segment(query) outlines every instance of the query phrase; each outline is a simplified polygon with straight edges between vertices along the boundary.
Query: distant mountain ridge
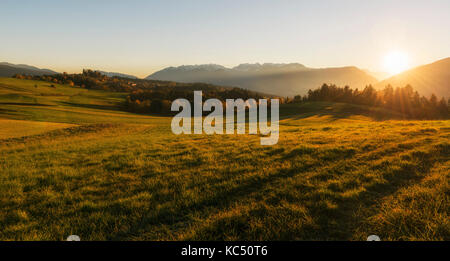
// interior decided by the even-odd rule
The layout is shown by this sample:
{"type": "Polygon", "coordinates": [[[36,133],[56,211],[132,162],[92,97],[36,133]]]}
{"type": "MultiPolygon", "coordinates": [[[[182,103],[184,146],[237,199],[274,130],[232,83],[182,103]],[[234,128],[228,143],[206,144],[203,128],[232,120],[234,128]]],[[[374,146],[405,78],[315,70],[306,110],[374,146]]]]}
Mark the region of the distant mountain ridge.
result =
{"type": "Polygon", "coordinates": [[[10,77],[14,75],[15,74],[38,75],[48,75],[57,74],[58,72],[53,71],[49,69],[43,69],[28,65],[24,64],[14,64],[6,62],[0,62],[0,76],[3,77],[10,77]]]}
{"type": "Polygon", "coordinates": [[[309,89],[314,89],[319,87],[324,83],[331,83],[339,85],[349,85],[355,88],[364,88],[366,85],[378,83],[376,79],[365,72],[355,67],[319,68],[310,68],[298,63],[281,64],[269,63],[241,64],[232,68],[227,68],[223,66],[215,64],[191,65],[187,65],[176,67],[169,67],[154,73],[145,78],[146,79],[177,81],[178,82],[202,82],[220,85],[241,87],[254,91],[284,96],[291,96],[301,94],[306,94],[309,89]]]}
{"type": "Polygon", "coordinates": [[[138,79],[138,77],[135,77],[137,76],[122,73],[114,72],[108,72],[97,70],[95,70],[109,77],[118,77],[134,79],[138,79]]]}
{"type": "Polygon", "coordinates": [[[245,63],[231,68],[216,64],[185,65],[183,65],[176,67],[168,67],[161,70],[146,77],[149,78],[153,77],[158,74],[161,74],[165,72],[175,72],[180,71],[184,72],[197,71],[203,71],[212,72],[223,71],[230,72],[234,71],[239,72],[255,72],[267,70],[272,70],[287,71],[292,70],[309,69],[303,65],[296,63],[285,64],[279,63],[266,63],[262,64],[258,63],[253,64],[249,63],[245,63]]]}
{"type": "MultiPolygon", "coordinates": [[[[42,69],[34,66],[23,64],[14,64],[6,62],[0,62],[0,77],[10,77],[16,74],[33,75],[39,76],[44,75],[50,75],[57,74],[59,73],[49,69],[42,69]]],[[[108,72],[99,70],[95,70],[109,77],[114,77],[114,76],[133,79],[139,79],[136,76],[122,73],[114,72],[108,72]]]]}
{"type": "Polygon", "coordinates": [[[434,93],[436,95],[440,97],[450,97],[450,57],[448,58],[442,59],[435,62],[417,67],[391,77],[382,81],[375,85],[376,88],[383,88],[389,84],[394,87],[401,86],[410,85],[422,95],[429,96],[434,93]]]}
{"type": "MultiPolygon", "coordinates": [[[[246,63],[230,68],[216,64],[186,65],[175,67],[168,67],[149,75],[144,79],[194,83],[206,83],[224,86],[231,86],[243,88],[254,91],[279,96],[305,95],[309,89],[315,89],[326,83],[342,86],[348,85],[353,88],[361,89],[370,84],[376,88],[381,89],[388,85],[395,87],[402,87],[409,84],[422,95],[429,96],[433,93],[439,97],[450,97],[450,57],[435,62],[414,68],[381,81],[376,80],[376,74],[353,66],[328,68],[310,68],[298,63],[253,63],[246,63]]],[[[51,75],[59,73],[49,69],[44,69],[24,64],[14,64],[6,62],[0,62],[0,77],[11,77],[16,74],[33,75],[51,75]]],[[[133,79],[140,79],[136,76],[115,72],[97,71],[110,77],[116,76],[133,79]]]]}
{"type": "Polygon", "coordinates": [[[250,71],[254,72],[263,71],[290,71],[301,70],[305,70],[310,69],[305,66],[301,64],[297,63],[287,63],[289,64],[281,63],[262,63],[264,64],[257,63],[253,64],[249,63],[244,63],[246,64],[241,64],[232,68],[231,70],[240,71],[250,71]]]}

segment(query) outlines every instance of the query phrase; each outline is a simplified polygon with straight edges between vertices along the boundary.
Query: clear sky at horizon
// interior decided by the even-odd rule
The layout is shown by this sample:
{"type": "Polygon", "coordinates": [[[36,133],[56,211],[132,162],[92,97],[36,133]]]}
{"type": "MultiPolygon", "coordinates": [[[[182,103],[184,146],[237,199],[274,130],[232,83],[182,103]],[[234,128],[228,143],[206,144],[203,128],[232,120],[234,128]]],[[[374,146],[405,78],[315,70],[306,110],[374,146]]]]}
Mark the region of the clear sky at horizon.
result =
{"type": "Polygon", "coordinates": [[[133,74],[142,77],[168,66],[215,63],[230,67],[243,63],[267,62],[280,63],[298,62],[310,67],[356,66],[374,71],[383,71],[382,60],[387,53],[397,50],[408,54],[410,67],[432,62],[450,56],[450,0],[408,1],[358,1],[354,0],[332,1],[308,1],[222,0],[106,1],[43,1],[2,0],[0,4],[0,26],[1,36],[0,61],[28,64],[57,71],[78,72],[83,68],[89,68],[133,74]]]}

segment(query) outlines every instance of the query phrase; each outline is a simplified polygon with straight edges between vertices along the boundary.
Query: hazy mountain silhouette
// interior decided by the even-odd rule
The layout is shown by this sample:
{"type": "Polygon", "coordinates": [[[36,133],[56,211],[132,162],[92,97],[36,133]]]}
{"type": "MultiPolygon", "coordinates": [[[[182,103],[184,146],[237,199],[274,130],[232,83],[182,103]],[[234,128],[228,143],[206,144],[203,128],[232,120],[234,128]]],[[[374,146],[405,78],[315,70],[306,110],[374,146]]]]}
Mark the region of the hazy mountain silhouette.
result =
{"type": "Polygon", "coordinates": [[[118,77],[134,79],[138,79],[138,77],[131,75],[122,73],[114,72],[108,72],[97,70],[95,70],[109,77],[116,77],[114,76],[118,77]]]}
{"type": "MultiPolygon", "coordinates": [[[[450,97],[450,58],[446,58],[430,64],[420,66],[378,82],[373,73],[352,66],[331,68],[310,68],[298,63],[282,64],[271,63],[241,64],[232,68],[227,68],[218,64],[186,65],[175,67],[169,67],[154,73],[144,79],[164,80],[189,83],[200,82],[226,86],[235,86],[258,92],[282,96],[291,96],[301,94],[306,94],[309,89],[316,89],[324,83],[329,83],[341,86],[348,85],[353,88],[363,88],[370,83],[380,90],[389,84],[395,87],[402,87],[409,84],[422,95],[428,96],[432,94],[442,97],[450,97]]],[[[0,77],[10,77],[15,74],[36,75],[49,75],[58,73],[48,69],[43,69],[23,64],[13,64],[5,62],[0,62],[0,77]]],[[[110,77],[115,76],[134,79],[138,78],[135,76],[121,73],[98,71],[110,77]]]]}
{"type": "Polygon", "coordinates": [[[150,75],[145,79],[166,80],[184,82],[202,82],[220,85],[235,86],[255,91],[277,95],[287,96],[291,96],[299,94],[306,94],[309,89],[315,89],[319,87],[324,83],[331,83],[339,85],[349,85],[354,88],[362,88],[369,84],[375,84],[377,80],[363,71],[355,67],[325,68],[318,69],[305,67],[304,65],[296,63],[286,64],[274,64],[270,63],[258,64],[241,64],[233,68],[227,68],[223,66],[214,64],[198,65],[188,65],[176,67],[169,67],[150,75]]]}
{"type": "Polygon", "coordinates": [[[33,66],[22,64],[13,64],[5,62],[0,62],[0,76],[3,77],[10,77],[14,75],[15,74],[38,75],[48,75],[57,74],[57,72],[47,69],[41,69],[33,66]]]}
{"type": "Polygon", "coordinates": [[[428,96],[433,93],[438,96],[443,97],[450,97],[450,58],[446,58],[430,64],[420,66],[396,75],[380,82],[375,86],[378,88],[383,88],[389,84],[393,86],[393,87],[402,86],[409,84],[422,95],[428,96]]]}
{"type": "Polygon", "coordinates": [[[366,69],[362,71],[366,72],[369,75],[373,76],[375,78],[379,81],[381,81],[385,79],[389,78],[390,75],[388,73],[380,71],[371,71],[366,69]]]}

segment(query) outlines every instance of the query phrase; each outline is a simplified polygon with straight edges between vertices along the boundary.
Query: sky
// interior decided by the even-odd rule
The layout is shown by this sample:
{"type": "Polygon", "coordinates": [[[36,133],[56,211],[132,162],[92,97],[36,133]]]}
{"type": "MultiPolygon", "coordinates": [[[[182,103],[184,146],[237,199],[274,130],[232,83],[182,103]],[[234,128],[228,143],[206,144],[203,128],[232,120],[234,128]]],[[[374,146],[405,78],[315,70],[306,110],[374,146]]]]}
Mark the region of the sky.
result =
{"type": "Polygon", "coordinates": [[[362,1],[344,0],[291,1],[275,0],[222,0],[100,1],[2,0],[0,4],[0,61],[33,65],[42,68],[47,68],[62,72],[80,72],[83,67],[107,71],[127,73],[142,77],[169,66],[212,63],[232,67],[242,63],[284,63],[297,62],[310,67],[324,67],[355,66],[377,72],[385,71],[386,56],[393,52],[400,52],[408,57],[407,67],[413,67],[450,56],[450,1],[446,0],[393,0],[362,1]]]}

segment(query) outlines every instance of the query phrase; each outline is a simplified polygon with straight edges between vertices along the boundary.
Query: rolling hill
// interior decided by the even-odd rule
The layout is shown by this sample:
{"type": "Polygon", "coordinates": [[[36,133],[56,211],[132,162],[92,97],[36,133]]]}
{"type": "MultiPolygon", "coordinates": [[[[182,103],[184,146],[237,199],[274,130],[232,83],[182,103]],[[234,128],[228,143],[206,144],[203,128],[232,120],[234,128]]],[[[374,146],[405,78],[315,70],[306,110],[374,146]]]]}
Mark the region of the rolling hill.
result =
{"type": "Polygon", "coordinates": [[[41,69],[33,66],[22,64],[13,64],[5,62],[0,62],[0,77],[10,77],[14,75],[15,74],[36,75],[48,75],[57,74],[57,72],[47,69],[41,69]]]}
{"type": "Polygon", "coordinates": [[[376,88],[383,88],[389,84],[393,86],[404,86],[409,84],[422,95],[430,96],[433,93],[440,97],[450,97],[450,58],[446,58],[430,64],[420,66],[404,72],[382,81],[375,85],[376,88]]]}
{"type": "Polygon", "coordinates": [[[333,83],[339,85],[349,85],[355,88],[362,88],[369,84],[375,84],[377,80],[363,71],[355,67],[321,68],[322,69],[310,68],[297,63],[285,64],[266,64],[242,64],[232,68],[228,68],[218,65],[213,64],[207,65],[193,65],[174,67],[169,67],[150,75],[145,79],[168,80],[182,82],[203,82],[221,85],[235,86],[255,91],[283,96],[293,96],[299,94],[304,94],[310,89],[314,89],[325,83],[333,83]]]}

